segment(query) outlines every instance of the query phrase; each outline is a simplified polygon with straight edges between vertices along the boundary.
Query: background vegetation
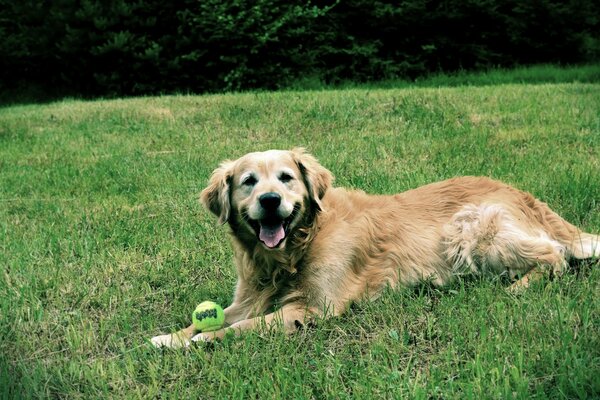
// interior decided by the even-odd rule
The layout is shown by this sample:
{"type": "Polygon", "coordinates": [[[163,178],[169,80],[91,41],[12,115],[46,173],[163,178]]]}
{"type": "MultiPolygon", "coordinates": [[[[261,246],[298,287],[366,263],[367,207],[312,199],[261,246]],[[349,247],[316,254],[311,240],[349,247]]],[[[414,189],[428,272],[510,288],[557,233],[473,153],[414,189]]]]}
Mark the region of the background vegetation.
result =
{"type": "Polygon", "coordinates": [[[0,0],[0,91],[22,92],[24,87],[33,94],[112,95],[213,92],[257,88],[272,89],[313,82],[336,83],[343,81],[361,82],[395,78],[412,79],[432,73],[546,63],[576,63],[597,61],[600,56],[600,2],[589,0],[539,0],[533,1],[507,0],[407,0],[403,1],[381,0],[187,0],[172,2],[153,0],[94,0],[16,1],[0,0]]]}
{"type": "Polygon", "coordinates": [[[563,216],[587,231],[600,233],[600,89],[595,68],[559,69],[548,67],[504,73],[455,76],[447,79],[454,87],[445,87],[442,75],[418,88],[356,87],[340,90],[150,97],[82,102],[69,100],[46,105],[26,105],[0,108],[0,398],[292,398],[297,399],[448,398],[600,398],[600,263],[596,260],[576,265],[561,279],[538,283],[518,297],[505,291],[503,281],[464,280],[441,290],[426,286],[387,293],[375,303],[356,303],[344,317],[318,322],[315,327],[288,337],[280,333],[250,334],[211,345],[176,351],[158,350],[148,345],[147,338],[190,324],[190,312],[199,301],[211,299],[227,306],[236,280],[226,230],[198,205],[197,196],[219,161],[254,150],[305,145],[336,175],[338,185],[380,193],[394,193],[455,175],[489,175],[535,194],[563,216]]]}

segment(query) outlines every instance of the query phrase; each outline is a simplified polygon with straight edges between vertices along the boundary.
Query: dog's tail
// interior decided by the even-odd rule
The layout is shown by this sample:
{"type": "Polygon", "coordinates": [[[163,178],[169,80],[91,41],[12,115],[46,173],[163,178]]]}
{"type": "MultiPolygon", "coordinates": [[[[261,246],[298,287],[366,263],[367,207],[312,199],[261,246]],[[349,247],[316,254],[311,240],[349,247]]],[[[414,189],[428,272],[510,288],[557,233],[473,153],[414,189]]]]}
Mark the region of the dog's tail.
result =
{"type": "Polygon", "coordinates": [[[579,229],[565,220],[551,209],[547,204],[535,199],[534,199],[532,207],[538,219],[552,236],[556,240],[566,248],[568,254],[566,254],[568,258],[585,259],[595,257],[600,257],[600,235],[583,232],[579,229]]]}

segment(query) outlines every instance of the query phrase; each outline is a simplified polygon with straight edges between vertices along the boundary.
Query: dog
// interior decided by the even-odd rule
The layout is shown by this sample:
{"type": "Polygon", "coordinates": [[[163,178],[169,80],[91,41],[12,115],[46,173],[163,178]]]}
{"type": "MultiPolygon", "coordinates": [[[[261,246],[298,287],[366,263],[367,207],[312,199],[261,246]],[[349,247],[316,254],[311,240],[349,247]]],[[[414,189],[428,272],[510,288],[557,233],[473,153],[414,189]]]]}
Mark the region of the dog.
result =
{"type": "Polygon", "coordinates": [[[461,274],[505,274],[516,281],[509,288],[515,290],[527,287],[531,281],[547,274],[561,275],[570,260],[600,257],[600,236],[582,232],[531,195],[500,182],[484,177],[458,177],[393,195],[374,195],[332,187],[333,175],[303,148],[296,148],[289,151],[273,150],[248,154],[234,161],[225,161],[213,172],[208,187],[201,192],[201,202],[223,224],[227,224],[231,233],[238,278],[232,304],[224,310],[225,328],[212,332],[196,332],[193,325],[172,334],[157,336],[150,340],[155,346],[181,347],[197,341],[211,341],[232,332],[237,334],[250,329],[262,329],[280,325],[287,332],[293,332],[315,316],[324,317],[341,315],[353,301],[376,298],[386,287],[405,287],[427,280],[436,285],[444,285],[461,274]]]}

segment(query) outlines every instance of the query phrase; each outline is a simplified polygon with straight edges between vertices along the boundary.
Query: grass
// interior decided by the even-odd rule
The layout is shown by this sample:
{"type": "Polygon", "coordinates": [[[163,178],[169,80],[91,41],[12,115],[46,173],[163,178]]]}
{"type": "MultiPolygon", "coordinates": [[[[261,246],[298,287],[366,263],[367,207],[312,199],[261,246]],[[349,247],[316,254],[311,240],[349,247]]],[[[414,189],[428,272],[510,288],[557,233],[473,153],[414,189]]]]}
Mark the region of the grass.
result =
{"type": "Polygon", "coordinates": [[[600,83],[600,67],[596,64],[587,64],[561,67],[550,64],[533,65],[517,67],[509,69],[503,68],[493,68],[483,69],[477,72],[460,70],[452,73],[435,73],[412,80],[400,79],[391,79],[366,83],[344,82],[334,85],[329,85],[316,78],[307,78],[298,80],[289,88],[303,90],[343,89],[362,88],[386,88],[390,89],[396,88],[432,87],[477,86],[522,83],[532,84],[553,83],[569,83],[573,82],[588,83],[600,83]]]}
{"type": "Polygon", "coordinates": [[[197,202],[198,194],[218,162],[250,151],[304,145],[335,173],[338,185],[391,194],[454,175],[490,175],[535,194],[573,223],[588,231],[600,233],[600,83],[588,82],[530,84],[517,80],[496,85],[441,87],[358,87],[345,89],[84,101],[67,100],[50,104],[1,107],[0,113],[0,397],[9,398],[309,398],[591,398],[600,396],[600,270],[597,260],[580,264],[561,279],[538,283],[519,297],[506,292],[502,281],[471,279],[440,289],[426,285],[388,293],[374,303],[356,303],[344,317],[318,322],[315,327],[288,337],[280,333],[250,334],[183,351],[157,350],[147,345],[147,338],[188,325],[194,305],[208,298],[227,306],[236,280],[226,232],[197,202]]]}

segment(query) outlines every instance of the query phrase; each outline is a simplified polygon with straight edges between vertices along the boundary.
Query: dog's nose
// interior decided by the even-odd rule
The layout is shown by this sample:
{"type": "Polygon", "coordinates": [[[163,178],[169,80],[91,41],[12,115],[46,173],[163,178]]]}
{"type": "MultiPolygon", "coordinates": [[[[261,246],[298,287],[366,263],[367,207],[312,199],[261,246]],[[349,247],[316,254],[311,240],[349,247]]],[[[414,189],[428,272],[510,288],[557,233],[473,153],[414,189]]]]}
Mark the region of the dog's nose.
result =
{"type": "Polygon", "coordinates": [[[273,192],[269,192],[264,194],[259,197],[259,202],[263,208],[263,209],[271,211],[275,211],[279,206],[281,202],[281,196],[278,194],[273,192]]]}

